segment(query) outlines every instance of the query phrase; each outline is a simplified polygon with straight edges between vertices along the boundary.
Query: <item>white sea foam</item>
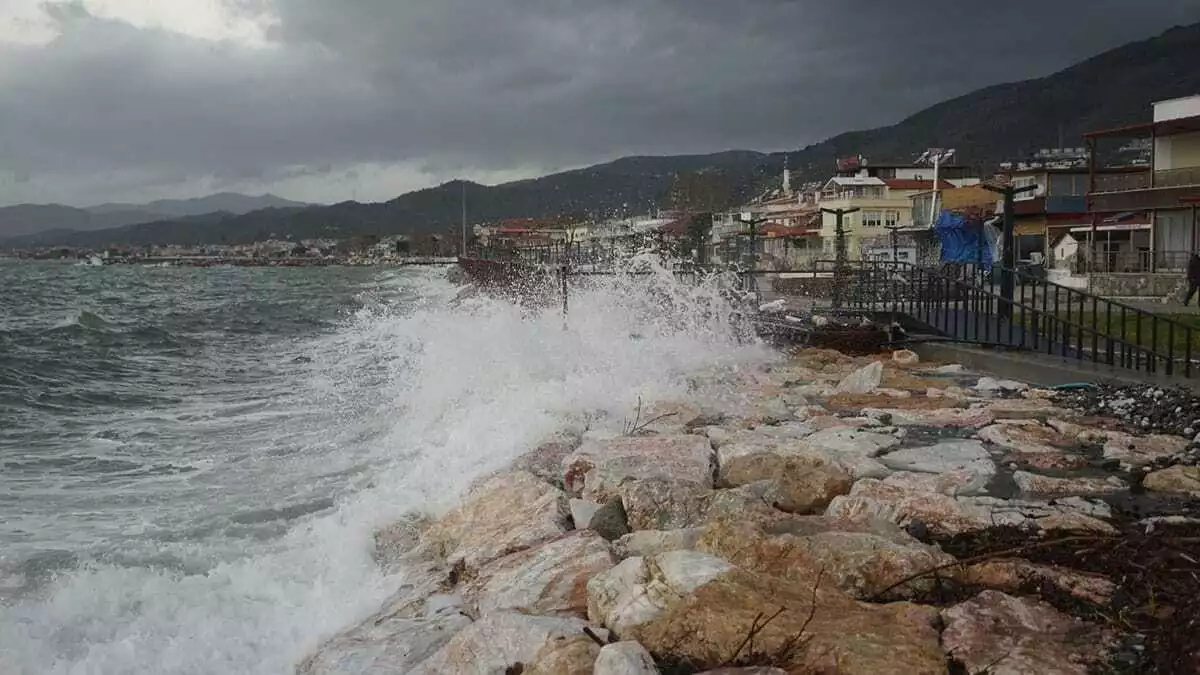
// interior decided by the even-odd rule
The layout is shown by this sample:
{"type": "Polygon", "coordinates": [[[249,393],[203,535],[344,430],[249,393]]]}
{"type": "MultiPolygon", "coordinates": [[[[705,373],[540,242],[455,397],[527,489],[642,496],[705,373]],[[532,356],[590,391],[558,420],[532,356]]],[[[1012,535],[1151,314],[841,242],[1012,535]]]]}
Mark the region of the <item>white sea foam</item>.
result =
{"type": "MultiPolygon", "coordinates": [[[[0,673],[14,675],[160,673],[291,673],[296,662],[328,635],[373,611],[397,581],[381,576],[370,557],[370,536],[377,527],[414,508],[437,512],[449,506],[473,477],[501,467],[544,437],[584,417],[619,426],[639,399],[687,399],[689,375],[716,369],[738,369],[773,358],[765,347],[740,341],[716,289],[682,287],[660,271],[647,276],[608,279],[573,293],[566,325],[558,308],[533,312],[480,296],[450,303],[457,290],[433,272],[386,276],[378,302],[308,349],[311,360],[297,384],[355,428],[342,435],[363,447],[345,447],[312,462],[314,474],[337,466],[356,487],[331,508],[299,520],[281,537],[248,540],[240,554],[195,570],[185,565],[89,566],[64,572],[36,593],[0,609],[0,673]]],[[[173,555],[192,553],[204,560],[204,541],[176,546],[173,555]]]]}

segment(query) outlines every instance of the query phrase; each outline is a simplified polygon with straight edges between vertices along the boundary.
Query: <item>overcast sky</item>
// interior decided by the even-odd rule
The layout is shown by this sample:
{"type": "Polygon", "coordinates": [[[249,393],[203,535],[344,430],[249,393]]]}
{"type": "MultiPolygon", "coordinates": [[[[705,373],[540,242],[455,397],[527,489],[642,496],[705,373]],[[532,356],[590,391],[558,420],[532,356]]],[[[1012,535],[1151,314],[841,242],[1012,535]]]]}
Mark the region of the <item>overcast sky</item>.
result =
{"type": "Polygon", "coordinates": [[[490,184],[637,154],[700,153],[732,148],[775,150],[797,148],[846,130],[890,124],[930,104],[989,84],[1045,75],[1101,51],[1200,19],[1200,0],[1011,0],[1001,3],[954,0],[140,0],[0,0],[0,204],[54,201],[71,204],[197,196],[220,190],[275,194],[309,201],[379,200],[462,176],[490,184]]]}

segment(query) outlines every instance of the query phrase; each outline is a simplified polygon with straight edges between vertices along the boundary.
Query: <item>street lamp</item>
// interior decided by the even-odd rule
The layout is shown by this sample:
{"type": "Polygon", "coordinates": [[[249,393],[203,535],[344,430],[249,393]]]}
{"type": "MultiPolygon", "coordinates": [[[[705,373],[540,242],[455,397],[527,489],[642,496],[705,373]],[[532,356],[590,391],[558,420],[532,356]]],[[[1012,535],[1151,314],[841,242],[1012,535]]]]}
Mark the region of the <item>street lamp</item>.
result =
{"type": "Polygon", "coordinates": [[[835,265],[833,291],[833,309],[840,309],[842,302],[842,295],[845,271],[845,265],[847,260],[846,241],[844,226],[844,217],[861,210],[857,207],[845,209],[836,209],[820,208],[821,212],[831,214],[836,217],[835,230],[835,265]]]}
{"type": "Polygon", "coordinates": [[[1000,318],[1012,321],[1012,302],[1014,294],[1014,277],[1015,261],[1014,238],[1014,225],[1015,195],[1037,190],[1039,186],[1035,184],[1018,187],[1011,185],[1000,186],[982,183],[983,188],[1003,196],[1003,213],[1001,279],[1001,296],[1003,300],[1000,304],[1000,318]]]}

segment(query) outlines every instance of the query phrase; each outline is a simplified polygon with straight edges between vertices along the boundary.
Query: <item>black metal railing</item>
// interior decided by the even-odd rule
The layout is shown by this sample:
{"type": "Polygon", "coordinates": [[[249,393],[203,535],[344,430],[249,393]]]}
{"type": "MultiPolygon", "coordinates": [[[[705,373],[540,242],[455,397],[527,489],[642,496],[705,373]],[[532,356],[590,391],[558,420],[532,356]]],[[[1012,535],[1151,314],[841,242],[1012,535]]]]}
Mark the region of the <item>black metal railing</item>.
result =
{"type": "MultiPolygon", "coordinates": [[[[697,283],[715,273],[735,273],[741,280],[740,288],[758,293],[766,289],[780,296],[797,295],[829,301],[832,313],[860,314],[883,313],[905,316],[953,340],[1038,352],[1130,370],[1190,378],[1195,370],[1194,355],[1200,351],[1200,328],[1176,319],[1045,280],[1043,276],[994,266],[950,265],[934,268],[898,261],[847,261],[817,260],[800,268],[781,270],[749,270],[727,265],[674,264],[671,271],[683,283],[697,283]]],[[[606,265],[616,259],[587,253],[585,247],[563,246],[508,256],[480,252],[477,259],[528,263],[553,275],[562,294],[564,312],[568,303],[568,277],[615,274],[616,267],[606,265]],[[588,260],[607,264],[586,266],[588,260]]]]}
{"type": "Polygon", "coordinates": [[[1125,369],[1190,378],[1194,370],[1193,358],[1200,335],[1195,327],[1175,319],[1015,271],[998,268],[956,276],[903,262],[853,262],[855,283],[864,286],[849,295],[859,310],[868,308],[907,315],[954,339],[1040,352],[1125,369]],[[1010,300],[1002,294],[1004,275],[1012,275],[1013,294],[1010,300]]]}

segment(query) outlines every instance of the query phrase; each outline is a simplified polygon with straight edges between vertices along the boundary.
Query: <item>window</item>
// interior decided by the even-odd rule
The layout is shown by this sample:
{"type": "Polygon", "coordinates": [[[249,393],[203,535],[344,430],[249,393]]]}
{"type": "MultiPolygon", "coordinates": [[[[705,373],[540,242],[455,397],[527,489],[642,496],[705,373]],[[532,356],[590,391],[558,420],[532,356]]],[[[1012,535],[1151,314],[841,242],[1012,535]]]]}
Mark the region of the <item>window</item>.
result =
{"type": "Polygon", "coordinates": [[[898,224],[900,215],[898,211],[890,210],[885,212],[885,226],[890,227],[896,227],[898,224]]]}
{"type": "Polygon", "coordinates": [[[882,212],[877,210],[867,210],[863,212],[863,227],[882,227],[882,212]]]}

